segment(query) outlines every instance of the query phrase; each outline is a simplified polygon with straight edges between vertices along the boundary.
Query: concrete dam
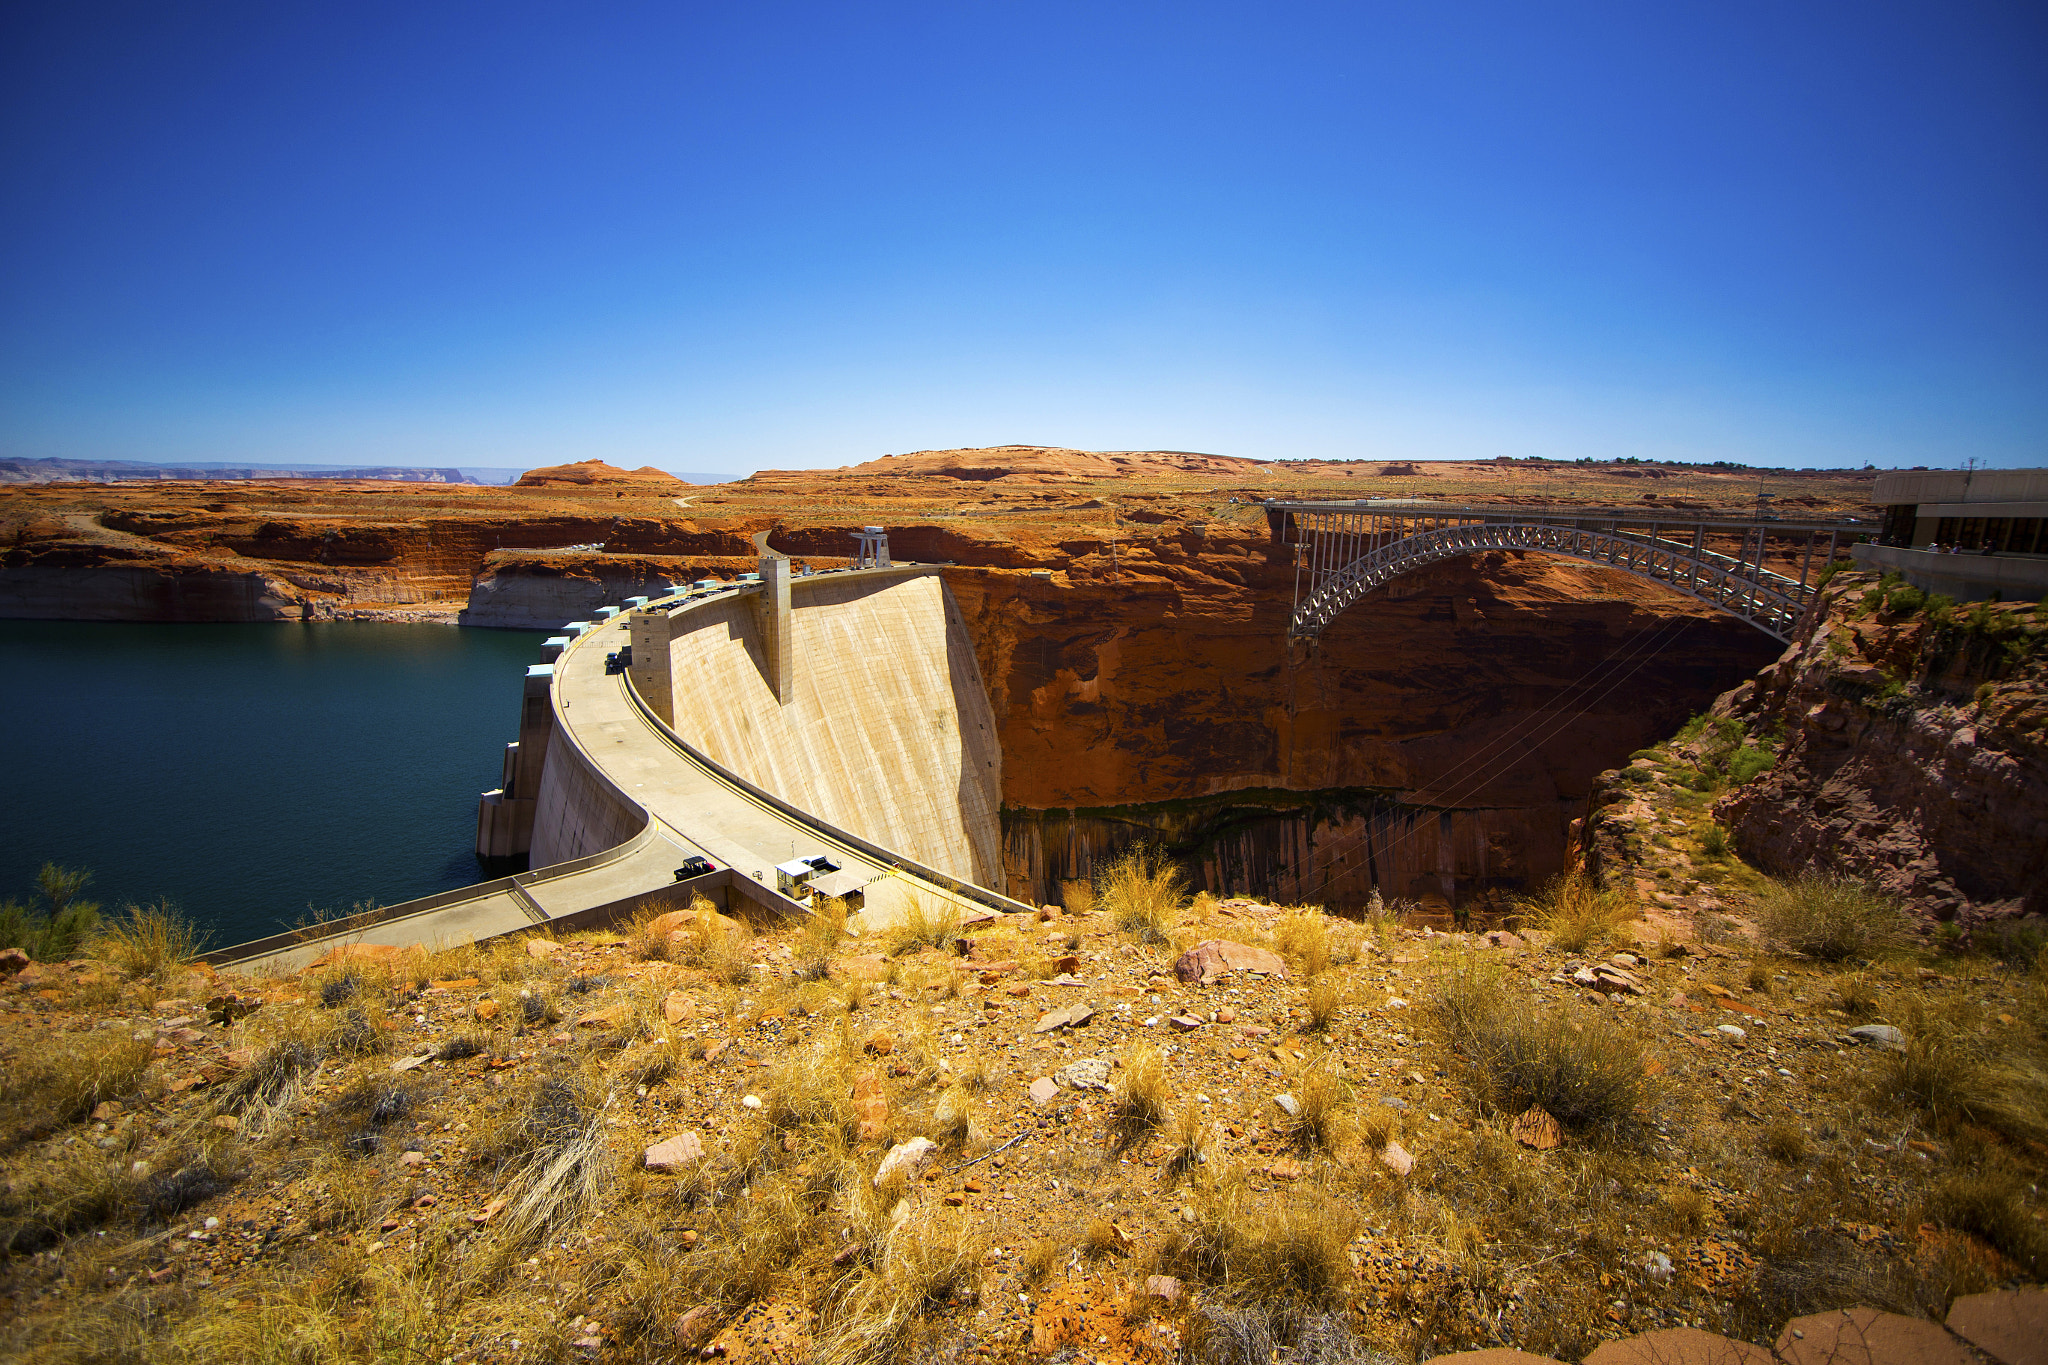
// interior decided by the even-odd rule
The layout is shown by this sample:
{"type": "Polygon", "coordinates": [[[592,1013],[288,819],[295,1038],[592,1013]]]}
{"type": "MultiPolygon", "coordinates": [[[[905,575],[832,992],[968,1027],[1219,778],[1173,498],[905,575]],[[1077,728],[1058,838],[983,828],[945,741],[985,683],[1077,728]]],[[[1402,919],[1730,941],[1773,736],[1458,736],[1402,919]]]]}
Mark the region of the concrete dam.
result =
{"type": "Polygon", "coordinates": [[[339,940],[399,946],[490,937],[545,926],[562,931],[620,921],[640,909],[701,893],[722,907],[801,913],[804,905],[778,887],[777,864],[822,855],[839,867],[837,886],[859,887],[868,923],[893,918],[914,902],[975,918],[1033,909],[987,888],[1000,874],[1001,756],[996,726],[965,621],[934,566],[889,564],[885,547],[873,567],[801,575],[771,550],[747,581],[703,583],[657,600],[634,598],[550,639],[526,678],[517,740],[506,747],[503,786],[481,798],[477,850],[486,857],[526,856],[533,870],[229,949],[214,960],[250,968],[297,969],[339,940]],[[678,869],[692,856],[710,862],[710,872],[679,878],[678,869]],[[629,669],[607,663],[630,647],[629,669]]]}

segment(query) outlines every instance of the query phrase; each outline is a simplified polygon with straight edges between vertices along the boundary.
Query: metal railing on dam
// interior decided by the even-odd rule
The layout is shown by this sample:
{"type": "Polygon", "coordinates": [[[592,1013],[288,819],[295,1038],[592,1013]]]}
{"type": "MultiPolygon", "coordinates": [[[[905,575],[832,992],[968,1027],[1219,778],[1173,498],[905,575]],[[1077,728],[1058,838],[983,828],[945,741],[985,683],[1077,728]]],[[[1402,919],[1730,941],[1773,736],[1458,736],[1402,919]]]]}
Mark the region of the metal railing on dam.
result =
{"type": "Polygon", "coordinates": [[[1877,528],[1851,520],[1789,520],[1769,513],[1731,517],[1694,515],[1677,508],[1612,509],[1588,508],[1548,509],[1375,499],[1348,503],[1271,501],[1264,504],[1275,540],[1295,546],[1295,587],[1289,639],[1315,639],[1340,612],[1377,588],[1408,572],[1446,559],[1492,551],[1522,551],[1555,555],[1623,570],[1718,608],[1785,642],[1817,594],[1817,570],[1835,561],[1845,544],[1877,528]]]}
{"type": "MultiPolygon", "coordinates": [[[[802,905],[777,891],[766,870],[796,853],[824,853],[869,884],[869,909],[886,906],[891,896],[954,904],[977,913],[1024,913],[1034,908],[902,853],[816,814],[741,775],[677,733],[637,690],[629,673],[609,671],[606,657],[632,642],[632,622],[649,611],[673,615],[730,607],[762,590],[748,583],[672,596],[607,620],[580,624],[528,681],[529,714],[545,711],[546,739],[541,820],[624,832],[609,846],[521,873],[260,939],[206,955],[212,964],[250,970],[296,971],[339,943],[359,942],[397,946],[471,941],[543,928],[564,931],[620,921],[652,901],[700,893],[727,907],[737,899],[784,914],[804,913],[802,905]],[[713,873],[678,882],[674,870],[692,854],[714,863],[713,873]]],[[[891,583],[934,571],[926,566],[905,566],[820,576],[886,591],[891,583]]],[[[860,659],[810,658],[810,667],[861,666],[860,659]]]]}

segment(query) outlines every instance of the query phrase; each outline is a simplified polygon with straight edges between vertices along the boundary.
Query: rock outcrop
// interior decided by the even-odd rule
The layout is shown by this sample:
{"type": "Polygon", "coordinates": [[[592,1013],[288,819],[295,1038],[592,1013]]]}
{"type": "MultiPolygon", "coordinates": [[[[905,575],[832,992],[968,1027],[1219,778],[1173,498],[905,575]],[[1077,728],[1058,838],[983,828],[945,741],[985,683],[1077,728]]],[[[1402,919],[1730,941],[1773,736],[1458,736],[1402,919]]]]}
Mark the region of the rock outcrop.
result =
{"type": "Polygon", "coordinates": [[[1842,574],[1827,589],[1824,608],[1776,663],[1723,698],[1717,709],[1741,718],[1758,733],[1782,729],[1787,741],[1776,767],[1724,798],[1715,809],[1744,854],[1773,872],[1821,870],[1857,877],[1904,899],[1925,918],[1964,924],[2048,912],[2048,626],[2033,607],[1986,604],[1938,622],[1922,612],[1894,614],[1865,605],[1874,581],[1866,574],[1842,574]]]}

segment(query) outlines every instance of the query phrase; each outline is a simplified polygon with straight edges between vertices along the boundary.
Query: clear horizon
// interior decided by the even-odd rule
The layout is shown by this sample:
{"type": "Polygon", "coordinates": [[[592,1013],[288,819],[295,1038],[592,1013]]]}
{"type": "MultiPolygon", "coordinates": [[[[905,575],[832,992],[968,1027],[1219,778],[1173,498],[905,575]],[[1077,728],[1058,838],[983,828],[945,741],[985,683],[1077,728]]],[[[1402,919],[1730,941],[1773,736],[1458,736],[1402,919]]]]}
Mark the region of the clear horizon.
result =
{"type": "Polygon", "coordinates": [[[1820,468],[2048,464],[2048,15],[2024,5],[1719,7],[1365,5],[708,7],[67,5],[25,3],[0,18],[0,154],[14,192],[0,224],[0,455],[23,458],[525,468],[589,459],[738,478],[759,468],[833,468],[905,451],[1008,444],[1201,451],[1260,459],[1632,458],[1820,468]]]}

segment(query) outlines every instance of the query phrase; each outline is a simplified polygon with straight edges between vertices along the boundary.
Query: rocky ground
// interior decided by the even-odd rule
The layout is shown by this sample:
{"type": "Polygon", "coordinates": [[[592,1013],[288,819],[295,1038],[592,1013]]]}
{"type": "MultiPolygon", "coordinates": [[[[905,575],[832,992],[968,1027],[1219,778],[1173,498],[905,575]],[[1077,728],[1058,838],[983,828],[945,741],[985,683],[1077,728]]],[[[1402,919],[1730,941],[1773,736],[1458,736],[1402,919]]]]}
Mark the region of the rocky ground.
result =
{"type": "MultiPolygon", "coordinates": [[[[2041,1114],[1955,1111],[1917,1072],[1967,1025],[1974,1057],[2040,1070],[2048,997],[2036,964],[1912,951],[1834,965],[1763,953],[1734,912],[1750,873],[1712,879],[1728,911],[1462,932],[1415,917],[1356,923],[1241,899],[837,937],[829,924],[740,926],[705,916],[679,937],[641,931],[336,960],[296,978],[254,982],[173,966],[136,978],[99,959],[27,966],[0,993],[8,1120],[0,1340],[19,1359],[910,1359],[1233,1360],[1292,1342],[1296,1359],[1413,1358],[1505,1344],[1576,1361],[1605,1341],[1685,1325],[1770,1344],[1794,1315],[1863,1303],[1938,1322],[1956,1297],[2041,1276],[2041,1114]],[[1479,1000],[1535,1029],[1580,1085],[1546,1110],[1501,1084],[1451,1015],[1479,1000]]],[[[1697,828],[1698,812],[1665,806],[1659,824],[1697,828]]]]}

